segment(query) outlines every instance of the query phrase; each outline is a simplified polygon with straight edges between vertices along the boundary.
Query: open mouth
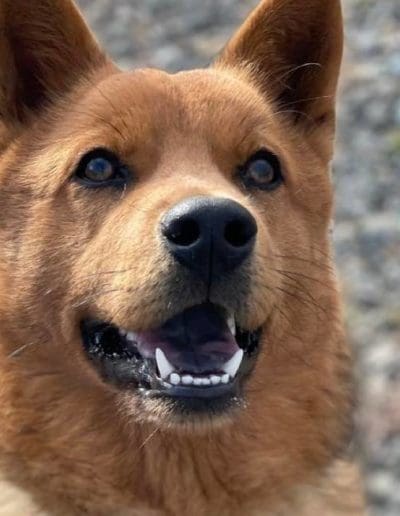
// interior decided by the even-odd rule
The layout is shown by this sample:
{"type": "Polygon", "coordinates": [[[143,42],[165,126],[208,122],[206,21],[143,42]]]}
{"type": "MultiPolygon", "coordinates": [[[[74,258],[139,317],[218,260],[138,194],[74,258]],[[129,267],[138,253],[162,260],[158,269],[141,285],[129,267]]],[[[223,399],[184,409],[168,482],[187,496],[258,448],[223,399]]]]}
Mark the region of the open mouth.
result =
{"type": "Polygon", "coordinates": [[[195,400],[203,400],[204,407],[213,400],[220,399],[228,400],[239,395],[241,382],[250,372],[254,365],[261,333],[260,329],[253,332],[244,330],[236,324],[234,316],[220,307],[207,302],[187,309],[164,323],[160,328],[150,331],[136,333],[109,323],[87,319],[81,323],[84,349],[103,379],[121,388],[138,390],[146,396],[166,397],[194,405],[195,400]]]}

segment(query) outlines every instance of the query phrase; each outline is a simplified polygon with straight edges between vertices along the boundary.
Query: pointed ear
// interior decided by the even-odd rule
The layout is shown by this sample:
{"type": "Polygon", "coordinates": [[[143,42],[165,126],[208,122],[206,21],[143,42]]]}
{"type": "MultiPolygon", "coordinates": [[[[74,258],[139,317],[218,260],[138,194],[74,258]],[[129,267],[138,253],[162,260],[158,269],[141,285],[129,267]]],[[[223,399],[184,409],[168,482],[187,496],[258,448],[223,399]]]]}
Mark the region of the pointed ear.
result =
{"type": "Polygon", "coordinates": [[[107,61],[72,0],[0,0],[0,115],[5,123],[17,119],[22,121],[33,111],[37,111],[53,99],[65,93],[83,76],[107,61]]]}
{"type": "Polygon", "coordinates": [[[335,97],[343,47],[343,33],[340,0],[263,0],[228,44],[217,61],[216,66],[249,69],[251,79],[265,95],[277,102],[280,109],[292,115],[292,120],[297,123],[321,124],[334,122],[335,97]]]}

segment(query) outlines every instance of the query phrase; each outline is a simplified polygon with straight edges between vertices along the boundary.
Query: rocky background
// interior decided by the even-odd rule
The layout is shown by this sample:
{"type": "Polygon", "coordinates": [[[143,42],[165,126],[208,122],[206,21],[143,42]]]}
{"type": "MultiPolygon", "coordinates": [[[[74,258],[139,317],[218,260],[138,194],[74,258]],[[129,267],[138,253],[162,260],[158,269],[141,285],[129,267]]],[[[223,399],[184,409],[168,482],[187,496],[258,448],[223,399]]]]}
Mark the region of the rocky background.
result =
{"type": "MultiPolygon", "coordinates": [[[[335,235],[337,257],[347,301],[347,316],[349,331],[357,357],[360,402],[358,417],[360,452],[363,464],[371,514],[379,516],[400,516],[400,0],[343,0],[346,14],[347,53],[343,76],[339,118],[338,150],[335,165],[335,178],[337,190],[337,217],[335,235]]],[[[206,65],[224,44],[238,24],[258,0],[80,0],[89,22],[109,52],[123,67],[152,66],[173,70],[206,65]]]]}

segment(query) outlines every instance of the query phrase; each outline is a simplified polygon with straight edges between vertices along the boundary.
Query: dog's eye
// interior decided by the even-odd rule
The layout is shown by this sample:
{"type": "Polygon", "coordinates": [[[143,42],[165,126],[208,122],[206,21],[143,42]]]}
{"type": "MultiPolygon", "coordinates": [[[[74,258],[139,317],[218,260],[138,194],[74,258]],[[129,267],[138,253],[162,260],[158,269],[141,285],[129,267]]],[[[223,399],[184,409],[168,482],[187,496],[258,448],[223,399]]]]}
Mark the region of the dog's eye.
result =
{"type": "Polygon", "coordinates": [[[264,190],[272,190],[278,187],[283,181],[280,164],[278,158],[272,153],[262,149],[252,156],[239,170],[240,177],[245,186],[249,188],[253,187],[264,190]]]}
{"type": "Polygon", "coordinates": [[[129,173],[126,167],[121,163],[116,155],[107,149],[95,149],[86,154],[81,160],[74,175],[75,179],[85,186],[92,187],[117,186],[122,186],[126,184],[129,178],[129,173]]]}

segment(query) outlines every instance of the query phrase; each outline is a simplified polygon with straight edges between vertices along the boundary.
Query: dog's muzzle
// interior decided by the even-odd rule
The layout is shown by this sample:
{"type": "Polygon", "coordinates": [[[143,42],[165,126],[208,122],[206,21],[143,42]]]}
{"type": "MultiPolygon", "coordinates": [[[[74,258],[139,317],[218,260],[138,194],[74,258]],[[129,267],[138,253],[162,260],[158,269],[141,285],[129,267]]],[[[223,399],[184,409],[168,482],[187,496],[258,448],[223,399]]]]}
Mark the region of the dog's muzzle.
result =
{"type": "MultiPolygon", "coordinates": [[[[225,407],[239,398],[242,380],[250,372],[259,343],[260,331],[247,331],[236,324],[235,315],[221,306],[206,302],[188,308],[165,322],[161,327],[143,332],[136,332],[128,328],[120,328],[105,321],[85,320],[82,324],[83,343],[87,354],[104,379],[120,387],[134,389],[148,397],[162,397],[177,401],[186,410],[215,410],[216,406],[225,407]]],[[[206,196],[186,199],[169,210],[161,220],[160,231],[164,247],[179,268],[184,267],[195,280],[202,280],[209,290],[212,284],[230,281],[228,277],[252,256],[257,230],[256,221],[248,210],[233,200],[206,196]]]]}

